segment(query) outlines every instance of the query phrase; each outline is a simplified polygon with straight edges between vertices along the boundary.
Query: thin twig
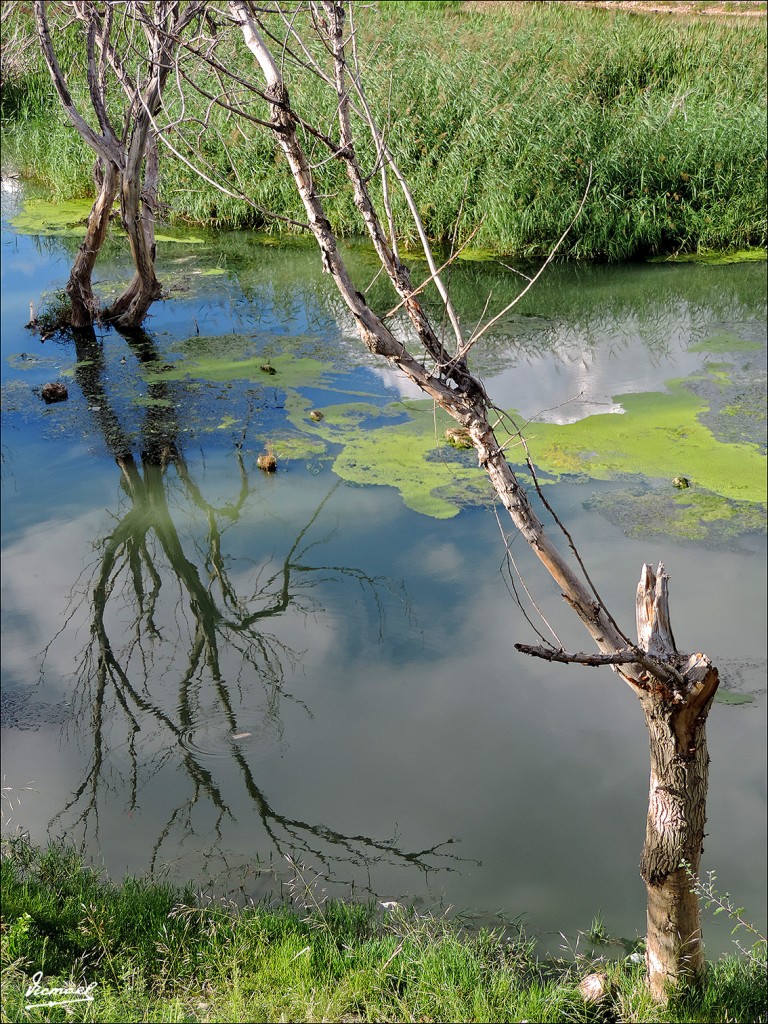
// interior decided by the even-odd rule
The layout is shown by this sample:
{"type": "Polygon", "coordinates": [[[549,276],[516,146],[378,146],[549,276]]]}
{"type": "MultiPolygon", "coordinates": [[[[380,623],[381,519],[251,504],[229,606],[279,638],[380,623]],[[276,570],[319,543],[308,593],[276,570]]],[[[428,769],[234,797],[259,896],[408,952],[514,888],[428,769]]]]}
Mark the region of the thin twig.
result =
{"type": "Polygon", "coordinates": [[[583,211],[592,182],[592,163],[589,167],[589,175],[586,187],[578,209],[576,213],[552,249],[544,262],[535,275],[529,279],[527,284],[515,299],[469,338],[460,351],[459,355],[464,358],[472,346],[496,323],[512,309],[534,285],[554,258],[560,247],[583,211]]]}

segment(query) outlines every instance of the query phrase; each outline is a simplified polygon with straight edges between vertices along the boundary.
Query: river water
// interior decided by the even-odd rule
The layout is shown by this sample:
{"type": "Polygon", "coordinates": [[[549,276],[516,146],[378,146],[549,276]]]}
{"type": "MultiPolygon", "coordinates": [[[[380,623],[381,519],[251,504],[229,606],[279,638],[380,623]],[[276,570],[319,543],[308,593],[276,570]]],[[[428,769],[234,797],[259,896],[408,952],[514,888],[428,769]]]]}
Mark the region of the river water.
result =
{"type": "MultiPolygon", "coordinates": [[[[131,344],[109,332],[91,349],[25,331],[30,303],[64,283],[76,239],[17,234],[4,218],[2,243],[3,487],[2,577],[4,830],[25,829],[37,840],[66,835],[114,877],[151,872],[221,894],[268,897],[299,870],[332,895],[357,895],[522,922],[553,952],[601,915],[609,933],[631,939],[644,931],[644,889],[638,873],[647,799],[648,753],[642,714],[629,690],[609,671],[537,663],[515,653],[513,643],[537,638],[510,591],[499,524],[483,500],[446,519],[408,508],[398,487],[354,482],[335,472],[333,435],[298,430],[295,409],[303,401],[327,414],[362,401],[383,412],[411,396],[408,387],[363,355],[311,248],[241,234],[159,244],[159,265],[169,296],[153,308],[146,339],[131,344]],[[206,339],[220,335],[233,363],[256,351],[256,369],[226,368],[206,339]],[[38,388],[56,378],[67,381],[69,401],[45,406],[38,388]],[[278,472],[260,473],[255,460],[266,449],[278,451],[278,472]],[[193,353],[187,375],[168,374],[193,353]]],[[[476,359],[495,402],[546,422],[567,423],[594,412],[620,416],[622,394],[665,390],[665,381],[695,375],[712,356],[702,339],[738,336],[760,364],[765,354],[765,267],[555,267],[530,298],[501,321],[476,359]]],[[[664,562],[671,575],[673,626],[681,650],[706,650],[722,670],[724,698],[710,716],[711,790],[704,866],[764,930],[766,917],[765,539],[760,531],[699,541],[625,527],[592,507],[627,482],[598,482],[580,474],[551,484],[547,495],[574,536],[601,594],[626,629],[633,624],[635,587],[643,562],[664,562]]],[[[517,281],[499,264],[465,264],[452,273],[457,308],[469,325],[481,317],[488,293],[498,310],[517,281]]],[[[520,541],[509,536],[515,564],[566,647],[587,650],[586,639],[520,541]]],[[[127,275],[119,240],[98,267],[105,290],[127,275]]],[[[728,922],[705,920],[710,954],[732,949],[728,922]]],[[[351,248],[360,281],[376,274],[367,250],[351,248]]]]}

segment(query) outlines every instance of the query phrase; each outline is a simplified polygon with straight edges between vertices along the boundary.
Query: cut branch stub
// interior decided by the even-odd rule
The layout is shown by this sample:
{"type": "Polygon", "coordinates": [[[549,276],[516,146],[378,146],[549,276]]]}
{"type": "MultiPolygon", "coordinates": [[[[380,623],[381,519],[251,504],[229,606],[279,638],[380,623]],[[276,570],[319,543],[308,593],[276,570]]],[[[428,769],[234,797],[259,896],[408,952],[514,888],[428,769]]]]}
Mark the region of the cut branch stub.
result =
{"type": "Polygon", "coordinates": [[[674,665],[680,678],[671,693],[660,679],[651,679],[650,691],[640,696],[648,730],[651,767],[646,836],[641,859],[641,874],[648,890],[646,959],[649,983],[654,997],[661,1001],[686,978],[701,978],[705,967],[698,900],[682,863],[686,862],[695,874],[699,871],[704,833],[709,760],[706,742],[706,718],[718,685],[718,672],[707,656],[698,652],[687,657],[678,654],[670,623],[668,600],[668,578],[661,563],[656,574],[649,565],[644,565],[637,592],[637,625],[639,646],[657,660],[674,665]]]}
{"type": "Polygon", "coordinates": [[[650,565],[644,564],[637,590],[637,601],[636,608],[638,643],[640,648],[652,656],[664,660],[672,658],[678,653],[670,622],[668,596],[668,583],[669,577],[664,571],[663,563],[659,563],[656,575],[650,565]]]}

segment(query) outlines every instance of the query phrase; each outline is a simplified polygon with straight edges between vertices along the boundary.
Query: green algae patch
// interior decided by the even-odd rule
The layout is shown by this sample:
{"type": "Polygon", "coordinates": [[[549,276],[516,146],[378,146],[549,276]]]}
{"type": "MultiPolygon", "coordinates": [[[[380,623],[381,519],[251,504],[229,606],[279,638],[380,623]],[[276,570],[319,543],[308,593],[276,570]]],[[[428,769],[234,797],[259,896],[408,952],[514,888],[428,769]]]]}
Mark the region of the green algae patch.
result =
{"type": "Polygon", "coordinates": [[[750,695],[733,691],[724,690],[720,686],[715,695],[715,702],[722,704],[735,706],[753,703],[754,698],[750,695]]]}
{"type": "Polygon", "coordinates": [[[299,429],[342,448],[333,461],[333,470],[342,479],[351,484],[392,486],[398,490],[406,506],[417,512],[439,519],[452,518],[465,505],[488,499],[489,494],[473,453],[467,453],[468,460],[454,461],[455,450],[444,443],[443,432],[452,420],[428,401],[393,402],[383,406],[362,402],[325,406],[321,421],[311,420],[310,413],[314,407],[304,396],[294,394],[288,397],[286,408],[291,423],[299,429]]]}
{"type": "Polygon", "coordinates": [[[289,392],[286,398],[286,411],[289,422],[301,432],[320,438],[330,443],[341,445],[347,444],[360,431],[364,429],[371,430],[383,420],[401,420],[408,414],[405,404],[391,403],[380,405],[363,401],[323,406],[321,419],[317,419],[311,415],[316,406],[311,400],[296,392],[289,392]]]}
{"type": "Polygon", "coordinates": [[[723,363],[707,362],[704,367],[704,374],[693,374],[686,378],[686,383],[683,385],[689,390],[694,390],[690,385],[691,381],[696,380],[703,380],[708,381],[718,386],[721,391],[727,390],[733,387],[733,365],[729,363],[723,363]]]}
{"type": "Polygon", "coordinates": [[[469,246],[456,253],[459,260],[470,262],[486,262],[502,259],[500,252],[487,248],[477,247],[469,247],[469,246]]]}
{"type": "MultiPolygon", "coordinates": [[[[543,484],[548,474],[553,479],[666,479],[664,487],[651,490],[644,483],[638,492],[618,498],[613,509],[605,495],[595,507],[629,533],[640,536],[653,532],[699,540],[729,538],[765,527],[765,459],[753,444],[720,442],[698,419],[707,405],[673,380],[669,392],[617,396],[627,411],[622,415],[596,415],[569,425],[530,423],[525,435],[543,484]],[[678,492],[671,482],[682,475],[690,480],[691,487],[678,492]]],[[[339,477],[353,484],[395,486],[410,509],[437,518],[451,518],[464,506],[489,503],[493,498],[484,474],[478,469],[475,452],[454,448],[444,438],[446,427],[454,426],[453,421],[427,401],[394,402],[384,406],[363,402],[324,406],[322,420],[311,419],[312,401],[292,392],[285,399],[288,419],[296,429],[340,448],[332,467],[339,477]]]]}
{"type": "Polygon", "coordinates": [[[279,461],[304,461],[320,459],[324,457],[329,458],[327,446],[323,441],[298,435],[291,436],[275,435],[269,439],[269,447],[279,461]]]}
{"type": "Polygon", "coordinates": [[[333,464],[334,472],[348,482],[364,484],[380,484],[397,487],[407,508],[438,519],[452,518],[460,511],[459,503],[468,486],[476,485],[481,471],[455,463],[431,460],[427,457],[439,447],[440,442],[419,417],[396,425],[358,433],[349,439],[333,464]]]}
{"type": "Polygon", "coordinates": [[[679,493],[670,486],[653,488],[639,485],[634,488],[625,488],[596,494],[585,504],[588,509],[598,512],[619,528],[629,537],[640,539],[659,536],[673,536],[684,539],[719,544],[728,543],[745,534],[763,532],[766,526],[766,510],[764,506],[748,502],[736,502],[715,494],[689,489],[679,493]]]}
{"type": "Polygon", "coordinates": [[[173,408],[175,407],[175,403],[169,399],[146,396],[138,396],[133,399],[135,405],[143,407],[173,408]]]}
{"type": "MultiPolygon", "coordinates": [[[[11,225],[19,234],[36,235],[50,235],[62,237],[82,237],[85,233],[87,222],[93,206],[93,200],[86,198],[53,203],[40,199],[30,199],[24,202],[22,209],[9,221],[11,225]]],[[[155,242],[197,245],[205,244],[206,239],[189,229],[183,228],[159,227],[155,229],[155,242]]],[[[118,218],[109,227],[123,235],[124,233],[118,218]]]]}
{"type": "Polygon", "coordinates": [[[749,249],[732,252],[708,252],[680,255],[674,255],[653,257],[647,262],[656,263],[692,263],[710,266],[718,266],[750,262],[765,262],[768,257],[768,252],[764,249],[749,249]]]}
{"type": "Polygon", "coordinates": [[[732,405],[724,406],[720,411],[720,415],[732,417],[748,417],[762,423],[766,421],[766,413],[765,408],[757,408],[753,406],[749,406],[745,407],[744,402],[732,405]]]}
{"type": "Polygon", "coordinates": [[[624,415],[594,415],[572,424],[530,423],[525,435],[534,463],[542,469],[557,475],[579,472],[599,480],[610,480],[625,474],[640,474],[646,477],[672,479],[683,475],[698,487],[725,498],[742,501],[764,503],[766,499],[766,459],[753,444],[720,442],[697,418],[707,408],[698,397],[686,391],[679,381],[669,381],[670,393],[650,393],[615,396],[625,409],[624,415]]]}
{"type": "Polygon", "coordinates": [[[754,445],[762,454],[766,454],[766,373],[762,353],[753,360],[750,354],[740,360],[734,352],[733,363],[725,364],[707,361],[703,372],[692,374],[679,382],[682,386],[709,407],[699,415],[699,421],[712,432],[716,439],[727,444],[745,443],[754,445]]]}
{"type": "Polygon", "coordinates": [[[760,350],[763,346],[759,343],[743,339],[732,333],[725,331],[712,336],[694,345],[688,346],[688,351],[719,354],[732,352],[760,350]]]}
{"type": "Polygon", "coordinates": [[[218,430],[227,430],[237,425],[240,421],[236,418],[229,415],[225,415],[215,428],[218,430]]]}
{"type": "Polygon", "coordinates": [[[315,358],[283,352],[267,357],[258,343],[251,338],[235,334],[220,336],[197,336],[175,344],[171,351],[181,357],[171,365],[159,371],[148,371],[146,380],[177,380],[198,379],[211,382],[248,381],[281,388],[294,388],[327,384],[333,369],[331,365],[315,358]]]}
{"type": "Polygon", "coordinates": [[[29,353],[23,352],[9,355],[6,359],[7,364],[10,368],[23,371],[38,370],[45,368],[53,370],[57,369],[59,362],[55,357],[39,356],[29,353]]]}
{"type": "Polygon", "coordinates": [[[86,223],[92,207],[92,200],[85,199],[75,200],[54,204],[41,200],[31,199],[24,203],[23,208],[10,221],[12,227],[20,234],[82,237],[85,233],[86,223]]]}
{"type": "Polygon", "coordinates": [[[156,228],[155,233],[155,241],[165,243],[178,243],[194,245],[204,245],[206,240],[189,230],[163,227],[165,228],[156,228]]]}
{"type": "Polygon", "coordinates": [[[249,232],[248,243],[255,246],[266,246],[283,249],[292,248],[315,251],[317,243],[314,237],[309,232],[294,233],[288,231],[273,233],[254,231],[249,232]]]}

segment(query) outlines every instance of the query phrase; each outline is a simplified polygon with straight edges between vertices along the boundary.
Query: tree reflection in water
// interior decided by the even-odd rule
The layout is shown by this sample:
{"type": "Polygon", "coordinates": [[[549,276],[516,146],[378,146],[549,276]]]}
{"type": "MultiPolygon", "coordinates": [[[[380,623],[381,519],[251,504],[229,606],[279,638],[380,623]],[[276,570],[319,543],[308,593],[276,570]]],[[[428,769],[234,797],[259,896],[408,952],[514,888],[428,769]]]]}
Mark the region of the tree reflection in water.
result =
{"type": "MultiPolygon", "coordinates": [[[[119,468],[127,505],[115,514],[114,529],[93,544],[98,555],[73,586],[63,628],[45,649],[43,671],[56,639],[74,622],[76,607],[87,600],[90,634],[77,663],[73,708],[78,729],[90,729],[90,752],[85,774],[76,790],[51,823],[82,839],[83,844],[98,844],[100,807],[125,793],[127,814],[175,795],[181,787],[148,788],[167,768],[189,780],[182,801],[160,816],[167,819],[153,844],[150,868],[156,871],[183,844],[205,842],[208,860],[215,857],[244,876],[254,865],[230,865],[223,831],[225,822],[236,822],[233,804],[245,795],[269,841],[248,844],[284,858],[313,858],[332,879],[343,864],[365,871],[378,860],[409,865],[422,871],[447,870],[459,859],[445,850],[451,839],[417,851],[403,850],[391,839],[345,834],[325,825],[285,814],[273,807],[256,778],[240,741],[240,713],[244,706],[252,720],[253,683],[257,679],[265,694],[259,713],[264,729],[282,738],[281,706],[287,699],[309,709],[285,690],[284,669],[298,664],[302,655],[265,628],[290,612],[304,616],[320,607],[310,592],[318,584],[353,580],[365,590],[383,620],[382,592],[391,582],[349,566],[311,564],[310,553],[329,538],[317,535],[319,521],[339,482],[322,498],[280,562],[263,565],[249,578],[247,594],[231,572],[221,544],[227,527],[236,525],[252,488],[241,449],[235,451],[240,486],[233,500],[217,505],[208,501],[178,446],[177,386],[152,374],[135,457],[132,436],[123,426],[108,393],[103,348],[93,332],[78,333],[75,379],[119,468]],[[193,737],[200,727],[226,737],[214,759],[199,747],[193,737]]],[[[128,340],[139,362],[160,365],[152,338],[144,334],[128,340]]]]}

